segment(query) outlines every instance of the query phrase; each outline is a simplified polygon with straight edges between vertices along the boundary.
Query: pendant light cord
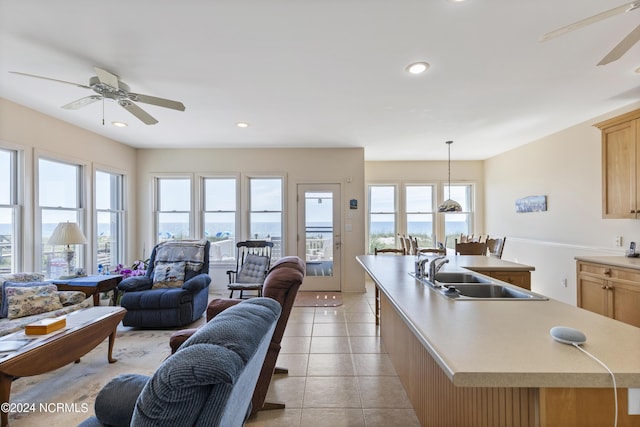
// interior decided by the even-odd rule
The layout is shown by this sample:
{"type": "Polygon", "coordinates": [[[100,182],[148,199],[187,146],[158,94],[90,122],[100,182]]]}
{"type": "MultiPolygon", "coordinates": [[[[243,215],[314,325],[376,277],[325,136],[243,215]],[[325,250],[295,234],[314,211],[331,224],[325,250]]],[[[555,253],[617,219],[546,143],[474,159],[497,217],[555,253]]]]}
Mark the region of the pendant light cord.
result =
{"type": "Polygon", "coordinates": [[[448,197],[449,201],[451,198],[450,191],[451,191],[450,186],[451,188],[450,182],[451,162],[450,155],[450,151],[451,145],[453,141],[447,141],[448,149],[448,197]]]}

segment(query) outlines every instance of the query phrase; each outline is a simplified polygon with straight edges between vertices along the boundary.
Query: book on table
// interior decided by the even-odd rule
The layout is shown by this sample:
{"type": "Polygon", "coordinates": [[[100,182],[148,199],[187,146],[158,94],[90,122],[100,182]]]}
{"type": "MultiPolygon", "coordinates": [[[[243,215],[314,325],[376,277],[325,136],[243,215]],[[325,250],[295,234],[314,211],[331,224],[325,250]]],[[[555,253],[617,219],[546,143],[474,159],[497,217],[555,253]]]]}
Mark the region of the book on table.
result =
{"type": "Polygon", "coordinates": [[[60,317],[43,319],[25,326],[25,335],[44,335],[62,328],[66,327],[66,319],[65,315],[60,317]]]}

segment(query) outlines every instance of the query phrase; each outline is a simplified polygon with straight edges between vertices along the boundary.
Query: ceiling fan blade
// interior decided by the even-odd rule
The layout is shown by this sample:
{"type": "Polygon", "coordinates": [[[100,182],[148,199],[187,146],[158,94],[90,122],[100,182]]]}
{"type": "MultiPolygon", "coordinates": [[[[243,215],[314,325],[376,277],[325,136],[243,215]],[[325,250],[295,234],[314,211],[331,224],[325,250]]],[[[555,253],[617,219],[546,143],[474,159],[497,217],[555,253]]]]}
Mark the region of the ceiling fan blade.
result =
{"type": "Polygon", "coordinates": [[[98,67],[94,67],[94,71],[95,71],[101,83],[105,84],[114,88],[117,89],[119,88],[119,77],[111,72],[104,70],[98,67]]]}
{"type": "Polygon", "coordinates": [[[23,76],[32,77],[51,81],[68,84],[73,85],[77,87],[88,89],[91,89],[91,87],[84,85],[76,83],[61,80],[30,74],[21,72],[13,71],[9,71],[9,73],[15,74],[23,76]]]}
{"type": "Polygon", "coordinates": [[[147,95],[133,93],[129,93],[129,96],[132,101],[135,101],[173,109],[181,111],[185,110],[184,104],[180,102],[162,98],[155,97],[147,95]]]}
{"type": "Polygon", "coordinates": [[[540,42],[546,41],[561,35],[584,27],[618,14],[634,10],[640,7],[640,1],[636,0],[611,9],[584,19],[547,33],[541,37],[540,42]]]}
{"type": "Polygon", "coordinates": [[[102,99],[102,97],[98,95],[93,95],[76,100],[61,107],[62,108],[70,110],[76,110],[83,107],[93,103],[102,99]]]}
{"type": "Polygon", "coordinates": [[[144,123],[148,125],[153,125],[159,122],[145,111],[132,102],[128,100],[121,100],[117,102],[124,108],[144,123]]]}
{"type": "Polygon", "coordinates": [[[601,60],[597,65],[605,65],[611,62],[615,61],[620,58],[634,45],[640,40],[640,25],[639,25],[633,30],[601,60]]]}

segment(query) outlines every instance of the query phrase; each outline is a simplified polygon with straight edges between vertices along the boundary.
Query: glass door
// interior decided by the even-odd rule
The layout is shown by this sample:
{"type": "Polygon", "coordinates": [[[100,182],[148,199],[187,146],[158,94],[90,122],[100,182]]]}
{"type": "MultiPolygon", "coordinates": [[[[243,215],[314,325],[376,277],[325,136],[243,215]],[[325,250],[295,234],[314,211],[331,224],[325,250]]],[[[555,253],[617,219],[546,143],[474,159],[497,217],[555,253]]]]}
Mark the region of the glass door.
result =
{"type": "Polygon", "coordinates": [[[341,287],[340,277],[341,253],[340,198],[340,184],[298,184],[298,254],[306,263],[306,275],[301,290],[308,291],[340,291],[341,287]]]}

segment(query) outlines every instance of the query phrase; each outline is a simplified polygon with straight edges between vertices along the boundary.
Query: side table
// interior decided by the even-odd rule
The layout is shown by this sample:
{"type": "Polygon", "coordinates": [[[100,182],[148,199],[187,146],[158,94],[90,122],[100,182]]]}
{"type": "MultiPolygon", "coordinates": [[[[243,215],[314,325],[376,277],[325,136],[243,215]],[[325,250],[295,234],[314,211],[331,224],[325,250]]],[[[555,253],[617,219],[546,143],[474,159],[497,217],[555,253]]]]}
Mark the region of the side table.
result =
{"type": "Polygon", "coordinates": [[[106,292],[113,291],[113,303],[115,306],[118,298],[118,291],[117,286],[123,279],[121,275],[92,275],[88,276],[80,277],[64,280],[53,280],[52,283],[56,285],[59,291],[83,291],[87,297],[93,296],[94,306],[99,306],[99,294],[102,292],[106,292]]]}

